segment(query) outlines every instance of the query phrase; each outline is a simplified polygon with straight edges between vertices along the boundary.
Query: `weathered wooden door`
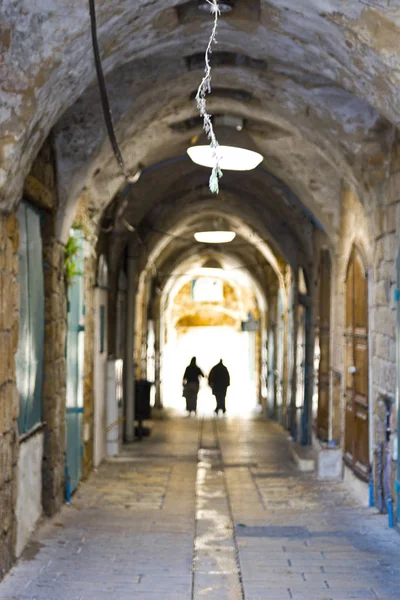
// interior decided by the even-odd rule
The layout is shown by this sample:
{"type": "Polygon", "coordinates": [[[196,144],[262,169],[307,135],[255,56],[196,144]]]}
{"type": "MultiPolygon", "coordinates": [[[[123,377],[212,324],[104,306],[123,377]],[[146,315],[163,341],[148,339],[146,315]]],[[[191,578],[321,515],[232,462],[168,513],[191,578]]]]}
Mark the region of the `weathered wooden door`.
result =
{"type": "Polygon", "coordinates": [[[368,282],[366,268],[359,250],[353,246],[348,266],[346,280],[346,316],[345,339],[346,356],[345,361],[346,372],[345,399],[345,463],[360,477],[367,480],[369,475],[369,448],[368,367],[368,282]]]}
{"type": "Polygon", "coordinates": [[[329,434],[329,417],[330,395],[330,317],[331,287],[331,261],[328,249],[321,252],[320,273],[319,314],[319,336],[320,356],[318,376],[318,401],[317,424],[317,436],[324,441],[328,440],[329,434]]]}

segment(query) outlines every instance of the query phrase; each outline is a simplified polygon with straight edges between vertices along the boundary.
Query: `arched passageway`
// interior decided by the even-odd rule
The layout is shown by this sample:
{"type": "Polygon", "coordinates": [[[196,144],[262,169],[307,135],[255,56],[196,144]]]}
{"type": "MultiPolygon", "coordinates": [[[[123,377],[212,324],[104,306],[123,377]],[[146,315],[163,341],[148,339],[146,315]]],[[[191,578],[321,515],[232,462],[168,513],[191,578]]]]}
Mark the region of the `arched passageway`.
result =
{"type": "Polygon", "coordinates": [[[261,383],[266,374],[266,364],[262,364],[261,347],[267,342],[260,332],[260,321],[265,325],[267,313],[266,301],[250,278],[246,267],[225,259],[210,258],[202,257],[202,266],[190,268],[185,262],[179,266],[179,273],[171,273],[172,283],[166,286],[167,297],[160,299],[163,317],[161,326],[164,331],[162,354],[163,406],[184,409],[182,394],[182,378],[191,356],[195,353],[197,361],[205,376],[200,389],[199,407],[200,413],[211,412],[216,408],[207,379],[212,367],[222,359],[230,374],[230,385],[226,396],[230,414],[247,414],[262,405],[265,392],[261,383]],[[254,331],[244,330],[249,324],[253,325],[254,331]]]}
{"type": "MultiPolygon", "coordinates": [[[[332,479],[332,489],[342,490],[342,483],[386,516],[391,526],[398,512],[399,301],[398,259],[400,233],[398,112],[398,9],[390,3],[356,0],[352,3],[280,0],[221,0],[217,44],[212,54],[212,91],[206,102],[216,130],[256,145],[262,160],[253,171],[225,170],[217,196],[209,191],[209,170],[191,161],[186,150],[199,142],[203,127],[194,98],[204,71],[204,53],[213,23],[208,0],[97,2],[97,34],[116,136],[129,176],[122,175],[107,135],[93,57],[89,10],[75,2],[17,7],[6,0],[0,9],[1,34],[0,187],[0,512],[4,525],[0,532],[0,578],[21,554],[42,515],[54,516],[66,500],[75,502],[82,482],[105,462],[133,446],[139,400],[149,381],[155,435],[143,440],[143,453],[159,452],[160,437],[185,436],[181,419],[161,421],[171,407],[184,411],[181,382],[184,369],[193,354],[206,373],[222,357],[233,379],[227,395],[228,413],[250,417],[226,426],[205,422],[204,450],[210,445],[220,457],[209,459],[205,480],[219,487],[210,475],[232,450],[231,435],[244,443],[232,453],[241,465],[253,426],[262,447],[283,432],[299,465],[314,469],[317,477],[332,479]],[[199,241],[194,234],[222,229],[234,237],[229,243],[199,241]]],[[[198,399],[204,413],[212,411],[214,401],[205,380],[198,399]]],[[[263,488],[255,470],[241,478],[239,466],[238,479],[246,490],[249,475],[262,502],[263,488]]],[[[192,449],[200,422],[187,419],[194,437],[181,443],[192,449]]],[[[132,476],[139,489],[149,473],[132,476]]],[[[173,468],[162,466],[161,479],[173,468]]],[[[261,452],[261,464],[271,459],[261,452]]]]}

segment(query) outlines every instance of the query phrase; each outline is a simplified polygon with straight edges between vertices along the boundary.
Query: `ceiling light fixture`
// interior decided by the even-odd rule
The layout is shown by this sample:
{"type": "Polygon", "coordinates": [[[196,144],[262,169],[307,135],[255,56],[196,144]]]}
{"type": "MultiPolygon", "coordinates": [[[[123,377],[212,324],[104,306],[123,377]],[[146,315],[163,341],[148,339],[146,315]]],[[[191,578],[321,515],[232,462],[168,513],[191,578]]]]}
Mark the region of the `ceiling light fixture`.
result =
{"type": "Polygon", "coordinates": [[[196,232],[194,235],[195,240],[202,243],[217,244],[228,243],[232,241],[236,237],[236,233],[231,231],[202,231],[200,232],[196,232]]]}
{"type": "MultiPolygon", "coordinates": [[[[219,167],[223,170],[246,171],[253,170],[262,162],[264,158],[257,148],[250,135],[244,130],[239,130],[240,124],[235,127],[221,127],[216,130],[216,135],[219,145],[215,150],[217,154],[219,167]]],[[[212,168],[215,162],[214,154],[209,141],[206,135],[202,134],[193,145],[187,149],[187,153],[193,162],[201,166],[212,168]]]]}
{"type": "MultiPolygon", "coordinates": [[[[233,8],[232,2],[229,0],[220,0],[218,3],[218,8],[221,13],[226,13],[230,12],[233,8]]],[[[210,3],[206,0],[198,0],[198,8],[200,11],[209,13],[211,12],[210,3]]]]}

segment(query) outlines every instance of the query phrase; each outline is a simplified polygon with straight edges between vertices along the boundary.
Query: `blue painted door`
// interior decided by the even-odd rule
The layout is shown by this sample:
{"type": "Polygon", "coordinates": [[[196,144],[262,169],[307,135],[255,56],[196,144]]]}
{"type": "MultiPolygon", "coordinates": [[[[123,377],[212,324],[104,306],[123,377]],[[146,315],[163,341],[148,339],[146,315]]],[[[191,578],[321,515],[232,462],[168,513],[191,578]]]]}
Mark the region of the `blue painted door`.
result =
{"type": "Polygon", "coordinates": [[[78,230],[72,230],[70,235],[75,238],[78,248],[75,260],[78,273],[68,285],[67,340],[66,356],[67,368],[67,404],[66,408],[67,434],[67,466],[72,492],[76,489],[81,478],[83,446],[82,441],[83,393],[84,340],[84,283],[83,270],[84,266],[83,245],[83,234],[78,230]]]}

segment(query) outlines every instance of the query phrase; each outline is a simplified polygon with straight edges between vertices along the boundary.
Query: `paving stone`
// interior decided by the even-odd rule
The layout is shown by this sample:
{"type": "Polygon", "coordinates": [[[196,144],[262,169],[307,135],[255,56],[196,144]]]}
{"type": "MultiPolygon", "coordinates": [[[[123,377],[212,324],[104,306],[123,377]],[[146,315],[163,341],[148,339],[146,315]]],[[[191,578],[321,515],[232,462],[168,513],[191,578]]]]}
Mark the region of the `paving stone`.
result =
{"type": "Polygon", "coordinates": [[[136,598],[144,600],[242,600],[244,594],[246,600],[348,600],[354,599],[399,600],[400,535],[387,527],[387,521],[374,510],[360,507],[342,483],[317,481],[312,474],[297,474],[291,465],[286,436],[276,424],[259,420],[221,419],[217,422],[178,418],[155,422],[151,437],[140,443],[124,448],[122,459],[103,464],[77,492],[70,507],[64,507],[56,517],[43,523],[24,556],[0,585],[0,600],[121,600],[136,598]]]}

